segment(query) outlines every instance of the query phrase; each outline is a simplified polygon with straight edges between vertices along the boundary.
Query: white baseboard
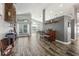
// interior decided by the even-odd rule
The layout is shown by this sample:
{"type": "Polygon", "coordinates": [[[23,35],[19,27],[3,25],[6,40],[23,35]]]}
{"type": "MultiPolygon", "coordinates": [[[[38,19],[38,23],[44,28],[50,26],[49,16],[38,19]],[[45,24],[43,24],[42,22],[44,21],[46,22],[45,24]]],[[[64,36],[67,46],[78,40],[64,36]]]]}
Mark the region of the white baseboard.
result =
{"type": "Polygon", "coordinates": [[[76,41],[78,39],[71,39],[72,41],[76,41]]]}
{"type": "Polygon", "coordinates": [[[59,41],[61,40],[55,40],[58,42],[62,44],[65,44],[66,45],[71,43],[71,41],[67,42],[59,41]]]}

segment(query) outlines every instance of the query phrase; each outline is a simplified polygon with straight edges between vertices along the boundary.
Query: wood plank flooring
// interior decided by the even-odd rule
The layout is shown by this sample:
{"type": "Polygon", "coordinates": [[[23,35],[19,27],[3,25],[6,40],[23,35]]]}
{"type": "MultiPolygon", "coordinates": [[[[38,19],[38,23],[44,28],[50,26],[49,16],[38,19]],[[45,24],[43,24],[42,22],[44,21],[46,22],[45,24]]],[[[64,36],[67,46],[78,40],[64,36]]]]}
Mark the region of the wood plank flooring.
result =
{"type": "Polygon", "coordinates": [[[53,45],[50,46],[48,42],[42,39],[40,41],[39,36],[39,34],[33,33],[31,37],[30,38],[26,37],[22,37],[17,39],[15,43],[15,46],[13,56],[79,56],[79,40],[76,41],[71,43],[70,45],[64,45],[57,42],[56,41],[56,45],[51,44],[53,45]],[[50,47],[51,47],[51,48],[50,49],[50,47]]]}
{"type": "Polygon", "coordinates": [[[56,45],[53,46],[50,46],[51,47],[51,49],[48,49],[49,45],[47,45],[47,43],[45,41],[43,42],[43,40],[41,41],[42,46],[44,46],[44,48],[50,51],[51,50],[52,54],[56,56],[79,56],[79,40],[77,40],[68,45],[64,45],[57,42],[56,42],[56,45]],[[43,43],[43,44],[42,43],[43,43]],[[44,45],[45,45],[45,46],[44,45]]]}
{"type": "Polygon", "coordinates": [[[38,43],[38,39],[36,38],[36,34],[33,34],[31,38],[25,37],[18,38],[16,42],[15,49],[15,56],[48,56],[52,54],[48,53],[44,48],[40,47],[42,46],[38,43]]]}

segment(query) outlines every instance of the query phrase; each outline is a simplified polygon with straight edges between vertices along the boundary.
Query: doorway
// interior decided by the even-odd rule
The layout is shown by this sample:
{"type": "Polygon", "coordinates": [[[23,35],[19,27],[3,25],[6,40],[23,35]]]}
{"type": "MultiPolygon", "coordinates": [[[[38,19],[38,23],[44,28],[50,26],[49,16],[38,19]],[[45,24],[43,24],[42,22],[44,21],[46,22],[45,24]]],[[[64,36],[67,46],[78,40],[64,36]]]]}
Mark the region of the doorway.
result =
{"type": "Polygon", "coordinates": [[[19,34],[26,34],[27,32],[27,24],[20,23],[19,26],[19,34]]]}
{"type": "Polygon", "coordinates": [[[28,24],[24,22],[22,23],[18,23],[17,28],[18,28],[17,32],[18,30],[18,36],[28,36],[29,34],[29,24],[28,24]]]}

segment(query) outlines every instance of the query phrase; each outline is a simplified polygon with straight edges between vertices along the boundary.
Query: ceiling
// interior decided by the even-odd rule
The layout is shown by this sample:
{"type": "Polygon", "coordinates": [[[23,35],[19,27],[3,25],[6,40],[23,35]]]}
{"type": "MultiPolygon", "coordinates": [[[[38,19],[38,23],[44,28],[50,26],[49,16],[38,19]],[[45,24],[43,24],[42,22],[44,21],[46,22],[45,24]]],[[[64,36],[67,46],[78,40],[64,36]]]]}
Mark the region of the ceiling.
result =
{"type": "Polygon", "coordinates": [[[46,10],[46,20],[48,20],[52,18],[58,17],[64,15],[72,15],[73,13],[74,8],[73,10],[74,3],[16,3],[15,6],[16,6],[16,10],[17,14],[26,13],[31,13],[33,19],[40,21],[42,21],[42,12],[45,7],[46,10]]]}

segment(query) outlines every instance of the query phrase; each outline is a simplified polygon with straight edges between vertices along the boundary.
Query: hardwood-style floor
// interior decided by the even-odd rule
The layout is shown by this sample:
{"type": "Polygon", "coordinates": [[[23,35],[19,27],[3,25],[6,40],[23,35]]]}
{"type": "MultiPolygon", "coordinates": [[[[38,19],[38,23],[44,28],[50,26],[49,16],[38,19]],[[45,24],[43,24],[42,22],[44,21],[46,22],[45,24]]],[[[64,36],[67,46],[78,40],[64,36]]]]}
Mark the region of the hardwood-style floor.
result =
{"type": "Polygon", "coordinates": [[[18,38],[15,44],[15,56],[48,56],[52,54],[48,53],[44,48],[43,49],[39,43],[38,38],[37,40],[36,34],[32,34],[32,37],[31,38],[25,37],[18,38]]]}
{"type": "Polygon", "coordinates": [[[17,39],[15,43],[15,46],[13,56],[78,56],[79,54],[79,40],[76,41],[71,43],[70,45],[64,45],[57,42],[56,43],[55,45],[51,44],[51,45],[46,41],[42,39],[40,41],[39,36],[39,34],[33,33],[31,37],[30,38],[26,37],[22,37],[17,39]],[[51,47],[51,48],[50,49],[50,47],[51,47]]]}

